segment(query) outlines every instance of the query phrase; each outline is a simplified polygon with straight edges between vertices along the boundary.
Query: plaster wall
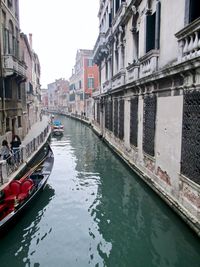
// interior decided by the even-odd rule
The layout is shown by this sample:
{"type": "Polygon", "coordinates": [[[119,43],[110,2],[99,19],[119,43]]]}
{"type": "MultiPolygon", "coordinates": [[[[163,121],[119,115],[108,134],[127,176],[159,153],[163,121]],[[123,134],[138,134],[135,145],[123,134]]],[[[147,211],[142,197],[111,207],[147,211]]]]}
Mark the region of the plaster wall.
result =
{"type": "Polygon", "coordinates": [[[126,37],[125,54],[125,59],[124,64],[125,62],[125,67],[126,67],[133,62],[133,34],[130,29],[131,29],[132,25],[132,20],[130,19],[127,24],[126,26],[125,33],[126,37]]]}
{"type": "Polygon", "coordinates": [[[183,95],[180,96],[158,97],[157,102],[157,109],[156,132],[156,136],[155,145],[156,151],[155,155],[156,159],[156,174],[161,180],[160,184],[165,186],[169,193],[171,193],[174,197],[178,198],[179,190],[179,175],[180,171],[181,151],[182,129],[182,121],[183,99],[183,95]]]}
{"type": "Polygon", "coordinates": [[[177,39],[175,36],[176,33],[183,28],[184,28],[185,6],[185,1],[181,0],[169,0],[167,1],[161,1],[161,14],[160,35],[160,48],[159,67],[161,68],[166,65],[171,63],[175,60],[177,59],[178,51],[178,44],[177,39]]]}

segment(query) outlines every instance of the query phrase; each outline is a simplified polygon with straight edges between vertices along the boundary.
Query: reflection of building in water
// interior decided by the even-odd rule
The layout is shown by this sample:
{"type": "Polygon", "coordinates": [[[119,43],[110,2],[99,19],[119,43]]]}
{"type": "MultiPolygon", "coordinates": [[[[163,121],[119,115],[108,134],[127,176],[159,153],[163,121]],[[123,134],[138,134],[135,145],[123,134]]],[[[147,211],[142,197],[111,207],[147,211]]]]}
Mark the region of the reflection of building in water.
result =
{"type": "MultiPolygon", "coordinates": [[[[173,237],[179,226],[173,226],[171,211],[145,184],[134,176],[134,174],[125,169],[115,157],[110,157],[109,153],[104,155],[104,160],[96,163],[95,169],[100,176],[96,197],[88,210],[95,223],[89,229],[89,233],[94,242],[97,242],[97,249],[98,253],[103,260],[106,266],[120,266],[121,259],[124,259],[124,266],[133,266],[135,262],[136,266],[146,266],[146,259],[153,260],[158,254],[161,259],[168,255],[170,257],[169,261],[173,263],[175,259],[174,251],[178,250],[176,241],[173,237]],[[167,241],[166,238],[170,238],[171,249],[166,252],[165,249],[166,243],[162,241],[167,241]],[[137,264],[139,260],[141,264],[137,264]],[[161,243],[162,245],[157,245],[161,243]]],[[[95,254],[91,247],[91,253],[95,254]]]]}
{"type": "MultiPolygon", "coordinates": [[[[5,236],[4,240],[0,241],[1,252],[1,256],[6,255],[7,251],[4,251],[4,247],[10,247],[14,252],[9,251],[10,254],[15,255],[15,257],[6,257],[5,261],[7,266],[13,266],[17,267],[24,266],[29,263],[29,249],[32,239],[36,238],[37,232],[39,233],[40,228],[38,226],[41,220],[45,213],[46,208],[54,196],[54,189],[47,184],[44,190],[41,195],[39,195],[38,199],[34,200],[34,203],[31,204],[30,209],[26,211],[24,215],[14,228],[10,230],[10,233],[6,236],[5,236]],[[13,244],[13,238],[10,238],[13,234],[15,242],[13,244]],[[2,241],[8,245],[4,246],[1,243],[2,241]]],[[[40,240],[42,240],[42,236],[40,237],[38,233],[40,240]]],[[[0,262],[3,262],[2,258],[0,262]]],[[[39,239],[36,241],[39,242],[39,239]]]]}

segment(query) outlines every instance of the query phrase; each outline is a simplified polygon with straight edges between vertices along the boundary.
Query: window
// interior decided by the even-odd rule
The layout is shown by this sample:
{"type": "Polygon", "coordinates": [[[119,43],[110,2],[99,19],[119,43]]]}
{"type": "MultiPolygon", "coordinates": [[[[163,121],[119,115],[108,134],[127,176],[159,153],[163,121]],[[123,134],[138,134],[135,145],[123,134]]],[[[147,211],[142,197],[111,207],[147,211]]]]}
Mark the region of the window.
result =
{"type": "Polygon", "coordinates": [[[105,65],[105,70],[106,74],[105,77],[107,81],[108,79],[108,63],[107,61],[105,65]]]}
{"type": "Polygon", "coordinates": [[[100,125],[100,103],[97,103],[97,121],[100,125]]]}
{"type": "Polygon", "coordinates": [[[15,0],[15,17],[18,18],[19,17],[18,10],[18,0],[15,0]]]}
{"type": "Polygon", "coordinates": [[[189,22],[191,22],[200,17],[200,1],[198,0],[190,0],[189,5],[189,22]]]}
{"type": "Polygon", "coordinates": [[[75,101],[75,94],[70,94],[69,97],[69,101],[75,101]]]}
{"type": "Polygon", "coordinates": [[[21,99],[21,88],[19,84],[17,89],[18,99],[21,99]]]}
{"type": "Polygon", "coordinates": [[[9,79],[5,79],[5,98],[12,98],[12,84],[10,79],[8,78],[9,79]]]}
{"type": "Polygon", "coordinates": [[[13,4],[13,0],[7,0],[7,2],[8,8],[12,8],[13,4]]]}
{"type": "Polygon", "coordinates": [[[94,78],[92,77],[88,77],[88,88],[92,88],[93,90],[94,86],[94,78]]]}
{"type": "Polygon", "coordinates": [[[6,132],[10,131],[10,119],[8,118],[6,118],[6,132]]]}
{"type": "Polygon", "coordinates": [[[181,173],[186,176],[194,182],[200,184],[200,178],[199,174],[200,170],[200,152],[199,154],[200,148],[200,122],[199,118],[200,110],[200,93],[197,89],[193,91],[185,91],[183,101],[183,111],[182,134],[182,141],[181,164],[181,173]]]}
{"type": "Polygon", "coordinates": [[[155,137],[155,127],[156,127],[155,123],[156,119],[156,110],[157,102],[156,95],[151,95],[153,96],[145,96],[144,101],[144,108],[143,127],[143,151],[152,156],[154,156],[155,150],[154,151],[155,137]]]}
{"type": "Polygon", "coordinates": [[[120,0],[116,0],[115,3],[115,12],[116,14],[118,10],[120,5],[120,0]]]}
{"type": "Polygon", "coordinates": [[[8,35],[9,33],[8,42],[8,52],[9,54],[13,54],[14,50],[14,31],[13,24],[10,20],[9,22],[9,30],[8,35]]]}
{"type": "Polygon", "coordinates": [[[131,99],[130,108],[130,143],[134,145],[136,147],[137,147],[137,143],[138,139],[137,140],[138,134],[138,97],[135,97],[131,99]]]}
{"type": "Polygon", "coordinates": [[[147,15],[146,18],[146,53],[151,50],[154,49],[155,49],[155,33],[156,23],[155,25],[156,21],[156,13],[152,14],[154,15],[147,15]]]}
{"type": "Polygon", "coordinates": [[[115,65],[116,68],[115,73],[117,73],[119,68],[119,57],[118,50],[115,50],[115,62],[116,60],[115,65]]]}
{"type": "Polygon", "coordinates": [[[109,12],[109,27],[113,26],[112,25],[112,9],[110,14],[109,12]]]}
{"type": "Polygon", "coordinates": [[[114,129],[114,134],[117,138],[118,136],[118,125],[119,117],[118,112],[119,114],[119,109],[118,100],[116,100],[118,99],[114,100],[114,126],[113,124],[114,128],[113,131],[114,129]]]}
{"type": "Polygon", "coordinates": [[[88,67],[92,67],[93,65],[93,60],[92,59],[88,59],[88,67]]]}
{"type": "Polygon", "coordinates": [[[18,128],[21,127],[22,127],[21,118],[21,116],[18,116],[18,128]]]}
{"type": "Polygon", "coordinates": [[[119,131],[118,136],[122,141],[124,137],[124,99],[120,99],[119,104],[119,131]]]}

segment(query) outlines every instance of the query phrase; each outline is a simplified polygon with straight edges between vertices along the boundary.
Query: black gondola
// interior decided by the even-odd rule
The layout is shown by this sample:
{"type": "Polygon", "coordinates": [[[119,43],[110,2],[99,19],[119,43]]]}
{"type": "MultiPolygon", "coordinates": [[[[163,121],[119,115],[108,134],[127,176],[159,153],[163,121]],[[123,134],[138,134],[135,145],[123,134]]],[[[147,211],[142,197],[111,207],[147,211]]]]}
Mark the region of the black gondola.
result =
{"type": "Polygon", "coordinates": [[[34,163],[30,169],[24,173],[24,175],[13,180],[3,189],[1,190],[0,203],[0,236],[2,236],[16,221],[22,214],[25,210],[43,189],[49,177],[53,167],[54,159],[53,152],[48,144],[42,148],[42,158],[40,153],[35,159],[32,163],[34,163]],[[35,160],[40,158],[39,162],[35,160]]]}

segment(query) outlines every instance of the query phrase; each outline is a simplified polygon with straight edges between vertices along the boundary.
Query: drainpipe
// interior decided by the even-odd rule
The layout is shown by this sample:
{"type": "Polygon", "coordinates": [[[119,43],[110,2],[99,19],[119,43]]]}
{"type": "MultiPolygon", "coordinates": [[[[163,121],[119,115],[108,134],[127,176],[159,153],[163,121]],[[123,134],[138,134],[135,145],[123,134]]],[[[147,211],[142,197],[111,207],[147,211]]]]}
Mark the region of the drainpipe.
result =
{"type": "MultiPolygon", "coordinates": [[[[2,44],[0,40],[0,86],[2,95],[1,94],[2,108],[2,135],[6,134],[5,133],[5,92],[3,76],[3,69],[2,52],[2,44]]],[[[2,0],[0,0],[0,39],[1,41],[2,39],[2,9],[2,0]]]]}

